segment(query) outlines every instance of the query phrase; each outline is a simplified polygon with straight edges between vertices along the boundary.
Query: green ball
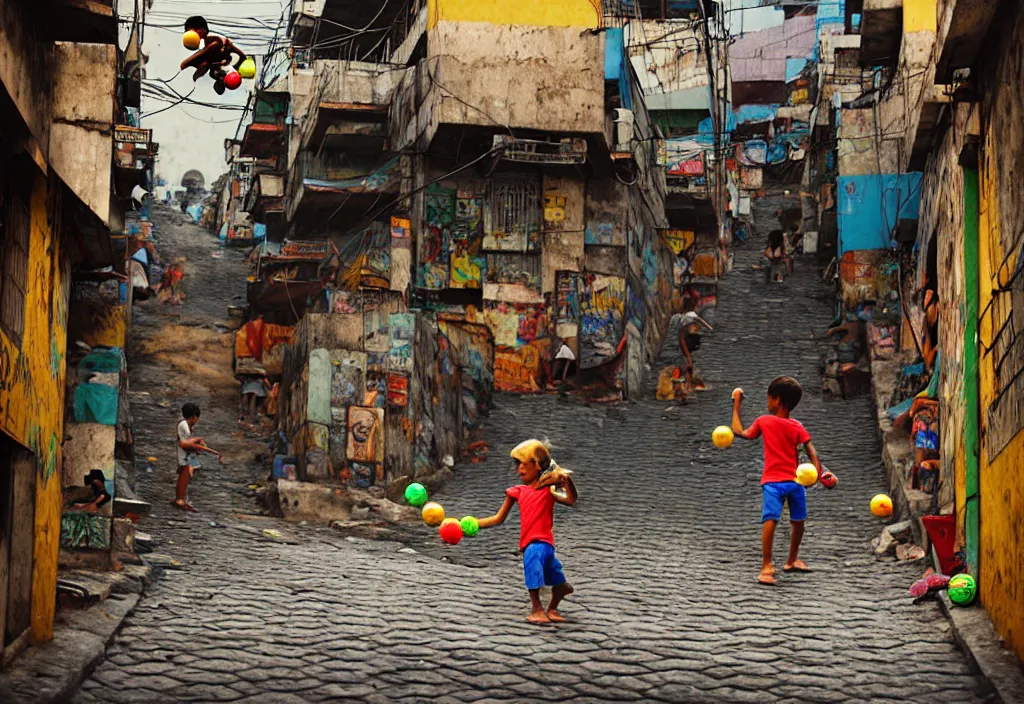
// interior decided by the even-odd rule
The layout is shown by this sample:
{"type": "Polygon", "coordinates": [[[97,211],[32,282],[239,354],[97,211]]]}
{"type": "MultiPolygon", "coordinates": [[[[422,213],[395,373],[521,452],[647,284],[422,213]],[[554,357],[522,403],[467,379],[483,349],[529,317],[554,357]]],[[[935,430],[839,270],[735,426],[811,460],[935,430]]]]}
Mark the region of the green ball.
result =
{"type": "Polygon", "coordinates": [[[970,574],[959,574],[950,579],[947,589],[947,593],[952,603],[958,606],[968,606],[974,601],[977,591],[977,585],[975,580],[970,574]]]}
{"type": "Polygon", "coordinates": [[[462,531],[465,536],[470,537],[477,535],[479,531],[479,523],[477,518],[470,516],[466,516],[461,519],[460,524],[462,531]]]}
{"type": "Polygon", "coordinates": [[[428,499],[427,489],[420,483],[412,483],[406,487],[404,495],[408,504],[415,507],[419,507],[425,504],[428,499]]]}

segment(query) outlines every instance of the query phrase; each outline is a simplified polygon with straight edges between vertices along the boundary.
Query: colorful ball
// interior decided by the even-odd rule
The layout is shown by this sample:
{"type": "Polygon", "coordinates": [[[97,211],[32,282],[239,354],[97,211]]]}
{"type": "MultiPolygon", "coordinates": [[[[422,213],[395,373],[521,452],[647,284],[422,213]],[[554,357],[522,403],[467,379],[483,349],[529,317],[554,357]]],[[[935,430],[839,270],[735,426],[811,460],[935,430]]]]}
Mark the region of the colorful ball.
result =
{"type": "Polygon", "coordinates": [[[804,463],[799,465],[796,471],[796,481],[801,485],[805,487],[812,487],[818,480],[818,475],[816,467],[810,463],[804,463]]]}
{"type": "Polygon", "coordinates": [[[732,430],[725,426],[719,426],[712,432],[712,440],[714,445],[721,449],[726,449],[732,445],[734,438],[734,434],[732,430]]]}
{"type": "Polygon", "coordinates": [[[408,485],[404,493],[405,498],[408,504],[415,507],[423,506],[428,501],[428,494],[426,489],[422,484],[414,482],[408,485]]]}
{"type": "Polygon", "coordinates": [[[446,519],[439,528],[439,534],[442,540],[446,543],[454,545],[459,543],[463,537],[463,531],[458,520],[454,519],[446,519]]]}
{"type": "Polygon", "coordinates": [[[184,32],[182,41],[185,48],[191,51],[199,49],[201,42],[201,37],[194,29],[184,32]]]}
{"type": "Polygon", "coordinates": [[[421,513],[422,519],[426,524],[431,526],[438,525],[444,520],[445,516],[444,510],[442,506],[435,502],[427,502],[423,507],[421,513]]]}
{"type": "Polygon", "coordinates": [[[231,90],[237,89],[241,84],[242,78],[238,71],[232,69],[226,73],[223,80],[225,87],[231,90]]]}
{"type": "Polygon", "coordinates": [[[872,514],[878,517],[883,518],[891,516],[893,512],[893,504],[891,498],[884,494],[878,494],[871,499],[870,506],[872,514]]]}
{"type": "Polygon", "coordinates": [[[830,489],[835,487],[838,483],[838,478],[831,471],[826,470],[822,474],[819,480],[823,486],[830,489]]]}
{"type": "Polygon", "coordinates": [[[466,516],[461,519],[460,524],[463,534],[468,537],[472,537],[477,535],[480,529],[478,519],[472,516],[466,516]]]}
{"type": "Polygon", "coordinates": [[[256,73],[256,64],[252,57],[247,57],[241,64],[238,69],[238,72],[242,79],[251,79],[255,77],[256,73]]]}
{"type": "Polygon", "coordinates": [[[442,520],[440,525],[442,528],[447,525],[454,523],[459,523],[459,519],[451,517],[447,517],[442,520]]]}
{"type": "Polygon", "coordinates": [[[952,577],[949,581],[947,588],[947,593],[951,602],[958,606],[968,606],[976,599],[977,585],[975,580],[970,574],[959,574],[952,577]]]}

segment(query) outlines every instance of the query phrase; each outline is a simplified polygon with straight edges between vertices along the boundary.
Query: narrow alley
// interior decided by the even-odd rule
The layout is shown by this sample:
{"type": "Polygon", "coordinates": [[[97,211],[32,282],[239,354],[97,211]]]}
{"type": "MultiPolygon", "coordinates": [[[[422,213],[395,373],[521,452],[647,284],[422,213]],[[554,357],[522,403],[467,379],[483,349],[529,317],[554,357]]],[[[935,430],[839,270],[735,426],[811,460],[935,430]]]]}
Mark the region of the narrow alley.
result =
{"type": "MultiPolygon", "coordinates": [[[[820,335],[833,316],[830,291],[809,259],[797,259],[795,275],[780,287],[750,269],[761,249],[754,241],[737,250],[735,271],[723,280],[715,330],[695,357],[711,389],[680,406],[644,398],[613,407],[586,406],[552,397],[502,396],[488,423],[489,460],[457,468],[457,478],[437,497],[453,515],[487,515],[500,505],[504,488],[516,482],[506,452],[525,436],[548,437],[556,460],[577,472],[582,499],[575,509],[557,511],[555,533],[566,572],[577,591],[563,609],[570,622],[556,628],[527,625],[514,521],[448,547],[423,525],[378,542],[258,517],[245,486],[259,475],[235,429],[233,398],[214,378],[230,378],[219,312],[238,284],[241,255],[228,249],[218,261],[211,235],[162,210],[158,222],[164,247],[193,263],[180,316],[144,309],[133,334],[143,352],[131,367],[140,451],[162,459],[140,478],[140,491],[153,503],[155,515],[145,523],[163,552],[181,561],[150,588],[75,702],[252,701],[630,701],[984,701],[985,689],[954,642],[935,605],[911,606],[905,590],[919,568],[875,560],[869,542],[880,526],[867,510],[865,498],[884,488],[870,400],[824,402],[818,389],[823,353],[820,335]],[[774,590],[755,584],[759,555],[759,447],[752,443],[718,451],[710,443],[710,429],[728,420],[732,387],[747,389],[746,421],[755,417],[767,382],[785,372],[803,381],[807,393],[796,414],[811,432],[824,462],[841,478],[837,490],[812,489],[804,557],[815,572],[804,576],[783,575],[774,590]],[[200,514],[182,515],[167,504],[173,491],[172,436],[178,405],[187,399],[202,404],[201,431],[213,447],[227,447],[227,465],[204,468],[191,493],[200,514]],[[171,332],[203,330],[195,341],[171,332]],[[282,540],[263,536],[267,527],[281,532],[282,540]]],[[[676,363],[679,349],[669,342],[660,363],[676,363]]]]}

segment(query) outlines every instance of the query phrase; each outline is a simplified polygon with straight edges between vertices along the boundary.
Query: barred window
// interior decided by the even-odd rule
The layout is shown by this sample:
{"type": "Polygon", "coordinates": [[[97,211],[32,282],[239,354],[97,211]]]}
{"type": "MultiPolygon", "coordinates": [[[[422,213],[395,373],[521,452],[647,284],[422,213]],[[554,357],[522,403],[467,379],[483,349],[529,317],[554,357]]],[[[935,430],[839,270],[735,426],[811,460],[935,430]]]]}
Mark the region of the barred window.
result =
{"type": "Polygon", "coordinates": [[[16,346],[20,347],[24,328],[24,317],[29,258],[30,214],[29,203],[30,192],[28,188],[20,186],[12,179],[0,186],[0,327],[16,346]]]}

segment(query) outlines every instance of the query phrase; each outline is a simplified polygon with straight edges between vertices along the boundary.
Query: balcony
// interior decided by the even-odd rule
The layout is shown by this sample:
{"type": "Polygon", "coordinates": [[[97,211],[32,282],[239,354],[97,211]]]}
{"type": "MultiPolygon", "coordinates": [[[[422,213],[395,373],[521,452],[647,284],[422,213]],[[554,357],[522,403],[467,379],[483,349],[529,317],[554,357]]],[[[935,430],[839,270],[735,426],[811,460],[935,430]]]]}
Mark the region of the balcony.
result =
{"type": "Polygon", "coordinates": [[[864,0],[861,12],[861,43],[860,62],[862,66],[895,65],[899,54],[903,30],[903,19],[904,15],[903,0],[864,0]]]}
{"type": "Polygon", "coordinates": [[[267,159],[276,157],[284,150],[286,134],[285,126],[271,123],[252,123],[247,126],[241,145],[239,154],[243,157],[251,157],[259,159],[267,159]]]}
{"type": "MultiPolygon", "coordinates": [[[[939,6],[939,17],[943,19],[949,15],[948,29],[944,37],[940,37],[940,51],[936,69],[936,83],[943,84],[952,83],[953,73],[957,69],[971,66],[975,60],[991,24],[999,3],[992,0],[944,0],[939,6]]],[[[940,20],[939,27],[946,26],[940,20]]]]}
{"type": "Polygon", "coordinates": [[[366,152],[381,152],[386,143],[388,132],[388,114],[392,96],[404,70],[378,64],[323,60],[315,62],[312,71],[313,85],[319,87],[310,100],[302,136],[302,148],[318,153],[325,149],[341,148],[366,152]]]}
{"type": "Polygon", "coordinates": [[[255,222],[264,222],[269,218],[282,216],[284,211],[285,184],[283,175],[271,173],[259,173],[255,177],[247,195],[245,203],[245,209],[251,216],[255,222]]]}
{"type": "Polygon", "coordinates": [[[330,224],[353,224],[361,220],[380,205],[385,204],[400,193],[404,170],[402,158],[395,157],[383,163],[383,155],[361,158],[355,155],[339,153],[324,153],[320,158],[308,151],[302,151],[296,160],[289,177],[289,195],[285,207],[288,220],[313,233],[320,233],[330,224]]]}

